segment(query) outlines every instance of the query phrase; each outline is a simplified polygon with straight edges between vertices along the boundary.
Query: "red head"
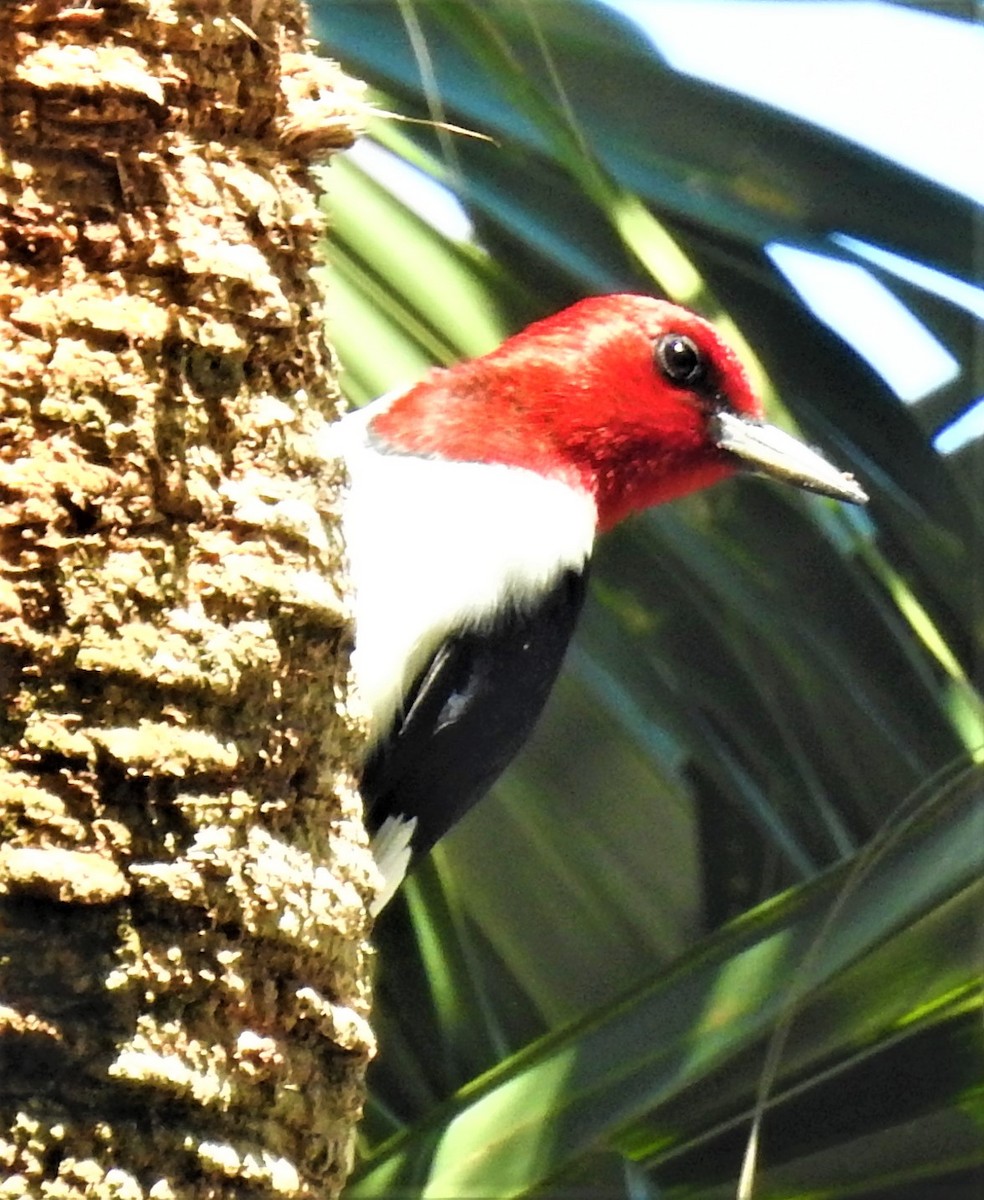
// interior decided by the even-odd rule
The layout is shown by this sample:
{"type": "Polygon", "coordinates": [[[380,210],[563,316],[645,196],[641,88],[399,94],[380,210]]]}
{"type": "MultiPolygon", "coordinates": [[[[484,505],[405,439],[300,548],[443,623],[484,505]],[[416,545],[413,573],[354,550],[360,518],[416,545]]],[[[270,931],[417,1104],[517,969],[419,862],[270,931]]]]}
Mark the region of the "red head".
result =
{"type": "MultiPolygon", "coordinates": [[[[372,431],[399,450],[440,457],[526,467],[588,491],[597,501],[600,529],[609,528],[627,514],[713,483],[738,470],[745,455],[731,436],[735,426],[760,428],[761,406],[736,355],[707,322],[680,306],[645,296],[621,294],[589,298],[530,326],[487,355],[429,375],[373,420],[372,431]],[[732,426],[725,437],[719,425],[722,413],[732,426]]],[[[796,478],[787,470],[783,476],[798,484],[841,495],[828,479],[796,478]]],[[[764,463],[754,453],[747,457],[760,469],[764,463]]],[[[772,474],[784,474],[770,462],[763,466],[772,474]]]]}

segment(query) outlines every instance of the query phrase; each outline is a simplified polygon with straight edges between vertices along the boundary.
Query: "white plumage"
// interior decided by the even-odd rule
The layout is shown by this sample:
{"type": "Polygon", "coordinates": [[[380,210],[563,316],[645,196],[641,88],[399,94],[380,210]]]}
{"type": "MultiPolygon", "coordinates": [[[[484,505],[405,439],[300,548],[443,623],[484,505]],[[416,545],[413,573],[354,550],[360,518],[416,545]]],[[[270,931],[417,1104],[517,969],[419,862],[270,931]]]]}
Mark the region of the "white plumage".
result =
{"type": "Polygon", "coordinates": [[[343,502],[343,521],[354,593],[356,641],[352,664],[357,687],[371,714],[372,740],[384,734],[412,683],[450,633],[480,627],[502,609],[538,599],[567,569],[581,570],[592,550],[598,514],[592,496],[526,469],[492,464],[455,462],[382,451],[372,445],[367,428],[370,419],[397,398],[390,394],[325,430],[319,447],[324,454],[344,458],[351,481],[343,502]]]}

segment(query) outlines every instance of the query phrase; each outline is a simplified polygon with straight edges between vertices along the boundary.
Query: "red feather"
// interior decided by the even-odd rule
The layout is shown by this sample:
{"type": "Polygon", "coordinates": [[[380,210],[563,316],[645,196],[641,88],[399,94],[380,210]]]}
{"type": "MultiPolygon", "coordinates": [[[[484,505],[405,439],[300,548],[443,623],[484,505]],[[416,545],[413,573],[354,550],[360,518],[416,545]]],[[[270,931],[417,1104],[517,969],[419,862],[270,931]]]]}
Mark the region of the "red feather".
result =
{"type": "Polygon", "coordinates": [[[708,412],[712,403],[742,415],[759,418],[762,410],[738,357],[707,322],[683,308],[649,297],[624,294],[590,298],[530,326],[485,356],[431,373],[374,419],[371,431],[399,450],[424,455],[525,467],[587,491],[596,499],[600,529],[607,529],[628,514],[714,483],[735,471],[735,461],[713,444],[708,435],[708,412]],[[655,354],[655,343],[669,333],[691,338],[709,365],[698,390],[674,384],[661,373],[655,354]]]}

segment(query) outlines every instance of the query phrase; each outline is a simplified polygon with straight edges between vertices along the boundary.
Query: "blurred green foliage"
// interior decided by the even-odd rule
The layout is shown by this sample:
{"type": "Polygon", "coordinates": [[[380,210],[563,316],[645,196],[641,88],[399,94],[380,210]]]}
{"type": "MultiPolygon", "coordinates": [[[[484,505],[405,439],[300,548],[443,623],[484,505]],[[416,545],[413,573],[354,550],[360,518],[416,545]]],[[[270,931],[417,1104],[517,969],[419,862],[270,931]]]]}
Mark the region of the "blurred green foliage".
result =
{"type": "MultiPolygon", "coordinates": [[[[982,438],[944,457],[932,438],[984,393],[979,319],[963,304],[865,259],[860,241],[972,287],[980,207],[856,142],[673,69],[628,21],[590,0],[312,1],[325,49],[374,87],[381,108],[468,126],[492,142],[379,119],[371,138],[458,196],[471,228],[463,239],[416,211],[439,201],[356,156],[328,171],[334,340],[356,403],[416,377],[430,364],[482,352],[527,321],[593,291],[640,290],[666,294],[715,318],[744,349],[777,421],[798,426],[872,493],[866,512],[740,479],[628,523],[600,546],[589,608],[556,695],[523,759],[424,865],[378,927],[380,1060],[374,1069],[354,1196],[514,1196],[734,1197],[757,1100],[765,1105],[752,1196],[977,1197],[984,1157],[984,1054],[981,1037],[982,785],[982,438]],[[767,252],[777,243],[867,270],[960,364],[952,380],[905,405],[846,336],[821,322],[767,252]]],[[[945,81],[946,65],[928,60],[924,88],[945,81]]],[[[849,38],[850,5],[826,6],[849,38]]],[[[872,97],[890,44],[871,56],[872,97]]],[[[914,5],[956,22],[964,9],[914,5]]]]}

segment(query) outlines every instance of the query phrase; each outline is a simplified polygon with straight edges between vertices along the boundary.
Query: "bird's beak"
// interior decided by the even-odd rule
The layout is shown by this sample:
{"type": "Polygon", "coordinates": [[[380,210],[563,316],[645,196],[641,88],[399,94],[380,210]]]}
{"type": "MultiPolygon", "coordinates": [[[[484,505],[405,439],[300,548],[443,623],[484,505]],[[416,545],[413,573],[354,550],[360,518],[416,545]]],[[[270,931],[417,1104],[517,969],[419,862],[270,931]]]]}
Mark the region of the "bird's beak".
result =
{"type": "Polygon", "coordinates": [[[857,504],[867,503],[868,496],[851,475],[840,472],[817,452],[777,427],[726,411],[718,411],[710,419],[710,437],[719,448],[737,457],[745,467],[761,474],[822,495],[857,504]]]}

